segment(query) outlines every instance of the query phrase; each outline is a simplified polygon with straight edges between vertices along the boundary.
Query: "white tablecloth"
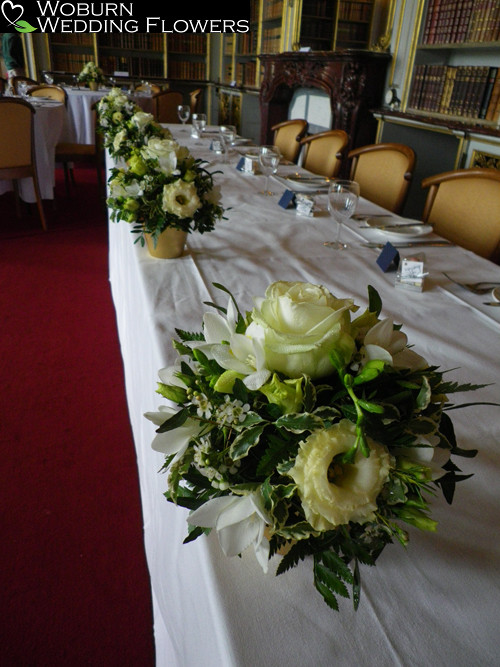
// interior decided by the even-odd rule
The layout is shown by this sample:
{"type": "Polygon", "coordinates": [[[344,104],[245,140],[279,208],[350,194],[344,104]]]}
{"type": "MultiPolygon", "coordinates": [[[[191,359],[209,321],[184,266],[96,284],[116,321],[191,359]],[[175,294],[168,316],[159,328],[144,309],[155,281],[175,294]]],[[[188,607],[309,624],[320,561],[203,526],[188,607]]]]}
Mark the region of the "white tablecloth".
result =
{"type": "MultiPolygon", "coordinates": [[[[55,174],[55,147],[59,140],[66,120],[66,109],[62,103],[43,103],[29,100],[35,108],[34,123],[34,132],[37,172],[42,199],[54,199],[55,174]]],[[[29,203],[36,202],[32,178],[19,179],[19,192],[21,199],[29,203]]],[[[8,181],[0,181],[0,194],[12,189],[12,183],[8,181]]]]}
{"type": "MultiPolygon", "coordinates": [[[[455,459],[462,470],[475,476],[458,485],[453,506],[449,507],[439,492],[432,506],[440,527],[435,535],[410,529],[410,544],[407,550],[396,544],[387,546],[375,568],[362,567],[363,592],[358,612],[353,610],[351,601],[341,601],[339,614],[328,609],[313,586],[311,563],[305,562],[277,578],[273,573],[280,557],[273,559],[268,575],[263,574],[251,549],[238,558],[228,559],[221,553],[215,533],[184,546],[186,512],[165,501],[166,477],[158,472],[164,458],[150,449],[155,427],[142,416],[163,402],[155,391],[158,370],[178,358],[171,345],[177,327],[193,331],[200,330],[205,301],[226,302],[226,297],[211,284],[219,281],[231,290],[243,311],[274,280],[303,280],[324,284],[338,297],[352,296],[362,308],[367,304],[366,288],[369,283],[379,291],[384,303],[383,314],[401,322],[414,348],[430,362],[454,371],[449,376],[460,382],[497,383],[500,375],[500,309],[482,307],[482,297],[464,302],[455,297],[441,271],[474,279],[500,279],[500,268],[457,247],[425,248],[429,276],[423,293],[394,288],[394,272],[383,273],[375,262],[380,251],[360,246],[361,239],[382,235],[350,222],[345,234],[352,248],[340,253],[322,245],[335,234],[322,197],[316,197],[319,210],[313,219],[298,217],[293,209],[283,210],[277,204],[278,197],[260,196],[264,178],[235,171],[236,158],[226,167],[207,147],[209,139],[188,140],[189,127],[172,126],[173,134],[196,155],[212,160],[210,170],[223,169],[215,181],[221,185],[228,217],[210,235],[191,234],[187,256],[172,260],[156,260],[137,244],[126,223],[110,223],[110,277],[124,362],[127,396],[137,453],[147,558],[151,577],[158,667],[267,667],[271,665],[291,667],[429,667],[487,667],[499,664],[498,612],[500,596],[499,539],[500,409],[489,406],[467,408],[451,413],[460,446],[480,449],[476,459],[455,459]]],[[[499,401],[498,383],[473,394],[472,400],[499,401]]],[[[371,204],[361,201],[360,211],[376,210],[371,204]]]]}

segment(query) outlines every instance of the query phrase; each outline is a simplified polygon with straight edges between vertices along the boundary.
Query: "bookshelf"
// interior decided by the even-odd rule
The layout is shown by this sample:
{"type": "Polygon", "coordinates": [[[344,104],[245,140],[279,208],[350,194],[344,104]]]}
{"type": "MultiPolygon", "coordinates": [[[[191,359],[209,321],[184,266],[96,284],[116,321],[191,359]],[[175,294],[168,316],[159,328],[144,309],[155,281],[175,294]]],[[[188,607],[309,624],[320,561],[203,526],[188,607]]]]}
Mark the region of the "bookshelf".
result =
{"type": "Polygon", "coordinates": [[[405,110],[411,113],[423,113],[432,116],[496,126],[500,115],[500,0],[428,0],[424,6],[418,34],[410,85],[408,89],[405,110]]]}
{"type": "Polygon", "coordinates": [[[93,34],[53,33],[48,35],[49,41],[48,41],[50,57],[50,69],[56,71],[67,72],[71,74],[78,74],[86,63],[91,60],[97,61],[97,42],[93,34]]]}
{"type": "Polygon", "coordinates": [[[298,36],[295,44],[296,48],[309,48],[313,51],[327,51],[342,48],[353,48],[358,49],[369,48],[372,35],[372,23],[374,12],[382,3],[376,0],[339,0],[335,1],[319,0],[302,0],[298,21],[298,36]]]}
{"type": "Polygon", "coordinates": [[[97,34],[98,62],[105,75],[112,76],[116,71],[127,72],[129,77],[133,78],[148,79],[163,78],[165,74],[164,52],[165,48],[164,35],[155,33],[115,34],[97,34]]]}
{"type": "Polygon", "coordinates": [[[209,59],[210,37],[208,34],[184,33],[180,34],[167,35],[166,44],[166,52],[167,64],[165,77],[174,82],[179,81],[207,82],[209,75],[209,59]]]}

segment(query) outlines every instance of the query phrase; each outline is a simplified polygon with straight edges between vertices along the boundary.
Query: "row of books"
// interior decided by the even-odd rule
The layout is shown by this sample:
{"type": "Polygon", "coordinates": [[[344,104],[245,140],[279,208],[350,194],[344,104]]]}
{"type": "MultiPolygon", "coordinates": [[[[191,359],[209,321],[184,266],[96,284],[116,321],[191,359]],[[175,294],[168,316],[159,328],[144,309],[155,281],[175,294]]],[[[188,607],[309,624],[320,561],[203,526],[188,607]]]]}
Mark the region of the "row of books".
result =
{"type": "Polygon", "coordinates": [[[356,21],[370,21],[373,7],[373,1],[365,2],[361,2],[357,1],[353,2],[344,2],[339,2],[339,7],[338,16],[339,20],[356,21]]]}
{"type": "Polygon", "coordinates": [[[496,41],[500,39],[500,0],[430,0],[425,20],[421,43],[428,44],[476,43],[496,41]]]}
{"type": "Polygon", "coordinates": [[[204,62],[187,60],[171,61],[169,59],[168,66],[168,78],[174,79],[185,80],[203,81],[206,80],[206,67],[204,62]]]}
{"type": "Polygon", "coordinates": [[[267,2],[263,3],[263,20],[269,20],[279,18],[281,18],[283,9],[283,0],[270,0],[267,2]]]}
{"type": "Polygon", "coordinates": [[[100,65],[104,73],[111,76],[115,71],[123,71],[128,72],[130,76],[145,78],[154,77],[164,77],[164,70],[162,60],[154,59],[138,56],[121,57],[111,56],[103,56],[100,61],[100,65]]]}
{"type": "Polygon", "coordinates": [[[256,61],[248,61],[244,63],[238,63],[236,66],[236,80],[237,84],[245,86],[256,86],[257,65],[256,61]]]}
{"type": "Polygon", "coordinates": [[[238,35],[238,55],[251,55],[257,53],[257,39],[258,35],[256,31],[251,31],[247,33],[242,33],[238,35]]]}
{"type": "Polygon", "coordinates": [[[98,35],[98,42],[99,46],[106,46],[124,49],[145,50],[149,50],[161,52],[164,48],[163,37],[162,33],[107,33],[98,35]]]}
{"type": "Polygon", "coordinates": [[[93,38],[92,34],[84,33],[56,33],[51,36],[52,44],[65,44],[81,46],[93,46],[93,38]]]}
{"type": "Polygon", "coordinates": [[[263,31],[263,34],[261,48],[261,52],[267,54],[280,53],[281,32],[281,28],[277,27],[278,28],[267,29],[263,31]]]}
{"type": "Polygon", "coordinates": [[[312,16],[317,17],[328,18],[333,20],[334,16],[334,4],[328,0],[304,0],[302,6],[302,16],[312,16]]]}
{"type": "Polygon", "coordinates": [[[168,36],[167,49],[169,52],[190,53],[194,54],[205,55],[207,51],[207,34],[198,34],[192,33],[190,34],[176,34],[168,36]]]}
{"type": "Polygon", "coordinates": [[[91,58],[88,54],[68,53],[54,53],[52,69],[59,71],[67,72],[76,74],[80,73],[84,66],[91,58]]]}
{"type": "Polygon", "coordinates": [[[338,46],[352,43],[367,44],[369,35],[369,25],[364,23],[339,23],[337,30],[337,39],[336,41],[338,46]]]}
{"type": "Polygon", "coordinates": [[[499,99],[500,95],[500,67],[478,66],[416,65],[408,105],[410,109],[468,118],[482,119],[496,122],[500,113],[499,99]]]}

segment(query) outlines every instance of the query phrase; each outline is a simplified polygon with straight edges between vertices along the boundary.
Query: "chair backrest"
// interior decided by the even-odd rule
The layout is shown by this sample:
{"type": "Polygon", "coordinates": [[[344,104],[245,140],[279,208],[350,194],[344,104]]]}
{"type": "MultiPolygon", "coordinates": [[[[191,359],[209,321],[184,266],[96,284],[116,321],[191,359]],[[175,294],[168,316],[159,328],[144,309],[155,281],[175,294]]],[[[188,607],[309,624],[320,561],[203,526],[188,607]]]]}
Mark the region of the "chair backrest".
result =
{"type": "Polygon", "coordinates": [[[2,170],[27,167],[34,164],[33,148],[33,119],[35,110],[28,102],[18,99],[0,98],[0,179],[2,170]]]}
{"type": "Polygon", "coordinates": [[[5,78],[1,77],[0,78],[0,95],[3,95],[7,89],[8,85],[8,81],[5,78]]]}
{"type": "Polygon", "coordinates": [[[300,142],[307,132],[308,126],[308,122],[303,119],[291,119],[293,120],[284,121],[271,127],[271,130],[274,131],[273,145],[279,148],[283,157],[287,160],[296,163],[300,150],[300,142]]]}
{"type": "Polygon", "coordinates": [[[380,143],[368,145],[351,150],[348,154],[348,158],[352,160],[350,177],[360,183],[360,192],[361,196],[395,213],[400,213],[406,200],[416,161],[416,155],[412,148],[403,144],[395,143],[380,143]]]}
{"type": "Polygon", "coordinates": [[[161,92],[161,88],[159,85],[152,83],[148,83],[150,84],[142,84],[138,85],[135,87],[135,91],[147,91],[149,90],[153,95],[157,94],[161,92]]]}
{"type": "Polygon", "coordinates": [[[423,179],[422,188],[429,188],[423,214],[423,220],[433,225],[436,233],[481,256],[496,262],[500,263],[500,171],[492,168],[472,168],[445,172],[423,179]]]}
{"type": "Polygon", "coordinates": [[[39,82],[28,77],[22,76],[16,76],[12,78],[11,83],[14,90],[15,94],[19,94],[18,88],[18,84],[22,81],[27,83],[31,86],[35,86],[39,84],[39,82]]]}
{"type": "Polygon", "coordinates": [[[30,88],[28,92],[28,96],[43,97],[47,97],[61,102],[67,105],[67,94],[65,90],[60,86],[53,84],[40,84],[30,88]]]}
{"type": "Polygon", "coordinates": [[[329,178],[337,176],[340,170],[345,150],[348,144],[349,138],[347,133],[343,130],[331,130],[308,136],[301,140],[300,145],[305,150],[302,166],[306,169],[312,172],[329,178]]]}
{"type": "Polygon", "coordinates": [[[164,123],[179,123],[180,121],[177,114],[177,107],[183,103],[183,94],[177,91],[163,91],[153,96],[154,108],[154,115],[157,122],[164,123]]]}
{"type": "Polygon", "coordinates": [[[200,112],[201,100],[201,96],[202,90],[200,88],[195,90],[190,93],[190,110],[191,114],[200,112]]]}

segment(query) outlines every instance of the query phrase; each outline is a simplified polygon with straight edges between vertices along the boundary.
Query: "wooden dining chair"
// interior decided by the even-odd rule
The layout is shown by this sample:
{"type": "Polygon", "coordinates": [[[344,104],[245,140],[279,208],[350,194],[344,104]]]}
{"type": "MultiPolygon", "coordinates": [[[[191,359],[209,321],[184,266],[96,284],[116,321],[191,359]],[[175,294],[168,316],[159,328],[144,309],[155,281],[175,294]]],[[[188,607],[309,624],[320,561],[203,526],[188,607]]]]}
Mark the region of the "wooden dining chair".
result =
{"type": "Polygon", "coordinates": [[[39,82],[31,78],[24,76],[16,76],[12,78],[11,83],[15,94],[18,95],[19,93],[18,86],[20,82],[26,82],[30,86],[34,86],[39,85],[39,82]]]}
{"type": "Polygon", "coordinates": [[[17,180],[29,177],[33,179],[34,188],[37,206],[43,230],[47,232],[47,227],[41,197],[36,166],[36,157],[34,137],[34,119],[35,109],[28,102],[19,99],[5,98],[0,98],[0,180],[12,180],[15,194],[17,216],[21,216],[18,185],[17,180]]]}
{"type": "Polygon", "coordinates": [[[177,107],[183,104],[183,96],[181,92],[168,90],[169,91],[163,91],[157,94],[153,95],[153,114],[157,122],[162,123],[180,123],[180,122],[177,112],[177,107]]]}
{"type": "Polygon", "coordinates": [[[201,96],[202,92],[201,87],[189,93],[190,101],[190,112],[192,116],[192,114],[200,112],[201,102],[201,96]]]}
{"type": "Polygon", "coordinates": [[[64,88],[58,85],[54,84],[39,84],[32,87],[28,90],[28,96],[39,97],[47,97],[51,99],[59,101],[63,103],[67,106],[67,93],[64,88]]]}
{"type": "Polygon", "coordinates": [[[70,195],[70,182],[76,186],[73,167],[74,163],[85,164],[93,164],[96,169],[99,189],[104,195],[104,185],[102,171],[104,164],[104,152],[102,135],[97,132],[97,110],[98,100],[91,107],[93,117],[94,129],[94,144],[86,144],[66,142],[61,142],[56,145],[55,156],[56,163],[62,163],[64,171],[65,179],[66,193],[70,195]]]}
{"type": "Polygon", "coordinates": [[[435,232],[454,243],[496,263],[500,263],[500,171],[492,168],[473,168],[448,171],[422,179],[422,188],[429,188],[422,217],[423,221],[433,225],[435,232]]]}
{"type": "Polygon", "coordinates": [[[8,87],[8,80],[2,77],[0,77],[0,96],[3,96],[5,93],[8,87]]]}
{"type": "Polygon", "coordinates": [[[345,153],[349,138],[348,134],[343,130],[338,129],[314,134],[304,138],[300,142],[300,146],[303,151],[303,155],[302,166],[313,173],[330,178],[337,176],[340,170],[345,153]]]}
{"type": "Polygon", "coordinates": [[[280,151],[283,157],[290,162],[296,163],[300,152],[300,142],[305,135],[308,129],[308,122],[303,119],[292,119],[276,124],[270,128],[274,132],[273,143],[280,151]]]}
{"type": "Polygon", "coordinates": [[[416,163],[416,154],[411,147],[398,143],[378,143],[355,148],[348,153],[348,159],[352,160],[350,172],[350,178],[359,182],[361,196],[395,213],[400,213],[405,203],[416,163]]]}

